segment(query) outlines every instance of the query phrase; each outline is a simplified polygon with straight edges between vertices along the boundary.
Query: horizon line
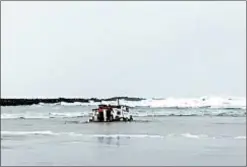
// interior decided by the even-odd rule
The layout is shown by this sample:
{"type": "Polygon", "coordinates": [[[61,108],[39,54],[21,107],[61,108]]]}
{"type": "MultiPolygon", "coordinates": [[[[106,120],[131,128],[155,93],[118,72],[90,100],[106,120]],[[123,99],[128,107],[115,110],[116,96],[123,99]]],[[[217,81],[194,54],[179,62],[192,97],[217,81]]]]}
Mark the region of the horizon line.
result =
{"type": "Polygon", "coordinates": [[[234,95],[202,95],[200,96],[175,96],[159,97],[161,96],[154,97],[150,97],[132,96],[117,96],[99,97],[93,97],[95,96],[89,97],[76,96],[72,97],[66,96],[42,97],[36,96],[38,97],[2,97],[1,95],[1,99],[103,99],[120,98],[128,98],[145,99],[151,99],[149,98],[156,99],[173,98],[195,98],[212,97],[242,97],[246,98],[246,96],[234,95]]]}

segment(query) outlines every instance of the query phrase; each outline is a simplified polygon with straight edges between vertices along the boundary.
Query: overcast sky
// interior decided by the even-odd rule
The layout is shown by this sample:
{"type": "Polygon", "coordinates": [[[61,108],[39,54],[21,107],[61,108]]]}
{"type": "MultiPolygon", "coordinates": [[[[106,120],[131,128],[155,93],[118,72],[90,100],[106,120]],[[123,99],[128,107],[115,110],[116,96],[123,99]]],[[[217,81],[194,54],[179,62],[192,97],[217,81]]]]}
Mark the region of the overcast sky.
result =
{"type": "Polygon", "coordinates": [[[40,2],[6,2],[1,2],[1,89],[2,97],[101,97],[120,96],[165,97],[198,97],[206,95],[221,95],[246,96],[246,11],[245,2],[149,2],[63,2],[40,2]]]}

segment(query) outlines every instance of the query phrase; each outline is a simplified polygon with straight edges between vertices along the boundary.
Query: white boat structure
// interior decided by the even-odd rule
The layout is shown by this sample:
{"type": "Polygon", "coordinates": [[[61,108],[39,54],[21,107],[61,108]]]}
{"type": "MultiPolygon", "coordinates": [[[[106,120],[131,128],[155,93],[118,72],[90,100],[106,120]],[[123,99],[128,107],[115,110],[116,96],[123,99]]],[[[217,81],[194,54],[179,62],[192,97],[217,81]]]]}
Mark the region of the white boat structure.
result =
{"type": "Polygon", "coordinates": [[[133,118],[129,110],[129,107],[124,105],[105,105],[101,104],[103,105],[99,105],[97,109],[93,109],[92,112],[91,119],[90,117],[89,122],[112,122],[116,121],[120,122],[123,121],[127,122],[133,121],[133,118]]]}

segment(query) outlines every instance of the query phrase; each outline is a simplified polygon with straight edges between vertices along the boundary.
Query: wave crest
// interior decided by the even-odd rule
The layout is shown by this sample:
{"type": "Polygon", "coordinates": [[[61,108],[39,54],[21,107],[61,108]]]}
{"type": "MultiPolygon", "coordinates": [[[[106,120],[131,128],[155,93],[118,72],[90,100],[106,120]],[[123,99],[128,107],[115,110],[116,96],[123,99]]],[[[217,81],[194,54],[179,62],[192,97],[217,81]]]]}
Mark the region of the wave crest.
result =
{"type": "MultiPolygon", "coordinates": [[[[73,137],[84,137],[103,138],[118,138],[116,139],[123,138],[158,138],[162,139],[168,137],[181,137],[195,139],[219,139],[224,138],[224,136],[218,137],[211,136],[204,134],[193,134],[189,133],[175,134],[168,134],[164,136],[160,135],[150,134],[86,134],[75,132],[53,132],[48,130],[46,131],[1,131],[1,135],[2,137],[9,136],[28,136],[32,135],[37,136],[47,135],[52,136],[56,136],[65,135],[73,137]]],[[[232,139],[241,139],[246,140],[246,136],[235,136],[237,137],[232,137],[232,139]]]]}
{"type": "MultiPolygon", "coordinates": [[[[134,101],[120,100],[120,104],[127,105],[131,107],[140,107],[161,108],[208,108],[229,109],[246,109],[246,98],[244,97],[210,97],[190,98],[175,98],[169,97],[171,98],[161,99],[147,99],[138,101],[134,101]]],[[[61,102],[60,105],[65,106],[95,106],[100,104],[99,102],[95,102],[91,101],[88,103],[75,102],[73,103],[61,102]]],[[[100,103],[105,104],[111,104],[115,105],[118,103],[115,101],[103,101],[100,103]]]]}

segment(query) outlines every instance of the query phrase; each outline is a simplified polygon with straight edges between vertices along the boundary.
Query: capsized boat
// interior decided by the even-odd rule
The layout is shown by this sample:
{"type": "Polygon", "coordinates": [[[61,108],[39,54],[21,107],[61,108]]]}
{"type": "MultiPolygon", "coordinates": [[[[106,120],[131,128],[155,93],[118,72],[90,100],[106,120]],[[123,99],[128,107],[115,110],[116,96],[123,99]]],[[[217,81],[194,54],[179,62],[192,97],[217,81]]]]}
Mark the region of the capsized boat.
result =
{"type": "Polygon", "coordinates": [[[91,117],[89,120],[89,122],[105,122],[122,121],[133,121],[133,118],[129,110],[129,107],[124,105],[102,105],[104,104],[100,105],[99,104],[98,108],[92,110],[91,117]]]}

